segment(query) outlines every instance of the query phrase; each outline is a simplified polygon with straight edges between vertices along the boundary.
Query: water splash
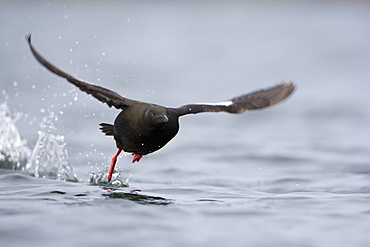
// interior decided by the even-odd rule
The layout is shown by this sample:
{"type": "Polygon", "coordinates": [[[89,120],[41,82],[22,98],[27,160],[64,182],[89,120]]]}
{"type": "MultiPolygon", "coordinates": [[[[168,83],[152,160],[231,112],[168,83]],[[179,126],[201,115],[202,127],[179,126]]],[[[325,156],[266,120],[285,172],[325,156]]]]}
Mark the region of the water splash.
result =
{"type": "Polygon", "coordinates": [[[27,163],[26,168],[27,172],[36,177],[56,179],[76,182],[78,178],[76,178],[72,168],[68,163],[68,155],[66,147],[66,144],[64,140],[64,136],[54,134],[53,132],[55,129],[53,122],[57,119],[54,113],[50,113],[48,117],[44,117],[40,125],[40,129],[38,132],[38,139],[27,163]]]}
{"type": "MultiPolygon", "coordinates": [[[[90,179],[89,183],[92,185],[106,186],[110,186],[116,188],[125,187],[129,187],[129,181],[132,177],[132,175],[134,171],[135,170],[131,169],[128,176],[125,180],[121,175],[122,173],[118,166],[116,166],[113,172],[112,177],[112,179],[109,183],[107,179],[108,169],[104,169],[103,171],[98,170],[97,172],[94,171],[94,167],[91,167],[92,169],[89,175],[91,176],[90,179]]],[[[123,155],[128,156],[129,154],[125,152],[123,155]]],[[[132,162],[132,166],[136,165],[132,162]]]]}
{"type": "Polygon", "coordinates": [[[27,162],[27,160],[31,153],[31,151],[26,141],[22,139],[16,126],[15,125],[16,121],[22,116],[18,113],[12,114],[6,102],[0,104],[0,167],[5,169],[20,170],[24,169],[27,162]]]}
{"type": "Polygon", "coordinates": [[[90,185],[106,186],[110,186],[116,188],[129,187],[128,182],[128,181],[122,182],[124,181],[120,180],[120,170],[119,172],[116,168],[114,171],[112,175],[112,179],[113,178],[109,183],[107,179],[108,170],[104,169],[106,170],[96,172],[92,171],[90,173],[90,182],[89,180],[90,185]]]}

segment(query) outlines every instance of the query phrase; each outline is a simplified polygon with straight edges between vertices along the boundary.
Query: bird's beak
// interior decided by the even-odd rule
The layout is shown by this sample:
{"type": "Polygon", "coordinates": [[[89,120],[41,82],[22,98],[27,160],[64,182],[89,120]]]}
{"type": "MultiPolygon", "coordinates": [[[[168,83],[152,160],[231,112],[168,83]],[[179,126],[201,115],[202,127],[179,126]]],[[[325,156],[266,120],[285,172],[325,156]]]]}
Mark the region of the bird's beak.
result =
{"type": "Polygon", "coordinates": [[[162,116],[164,117],[159,118],[161,122],[165,123],[169,122],[169,117],[168,119],[167,115],[162,116]]]}

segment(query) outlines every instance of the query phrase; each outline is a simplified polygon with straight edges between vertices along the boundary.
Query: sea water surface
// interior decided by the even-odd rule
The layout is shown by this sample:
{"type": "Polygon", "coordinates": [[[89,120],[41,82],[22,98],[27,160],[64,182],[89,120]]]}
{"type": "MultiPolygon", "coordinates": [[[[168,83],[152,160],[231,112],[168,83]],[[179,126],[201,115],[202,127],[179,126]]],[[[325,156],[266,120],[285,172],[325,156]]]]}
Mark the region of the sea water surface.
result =
{"type": "Polygon", "coordinates": [[[321,247],[356,246],[366,247],[370,245],[370,8],[369,1],[11,1],[1,1],[0,7],[0,241],[2,246],[286,246],[321,247]],[[142,159],[139,163],[131,164],[131,155],[120,155],[113,182],[108,184],[106,179],[111,157],[117,152],[113,139],[100,133],[97,125],[102,122],[112,123],[119,111],[109,108],[43,68],[31,55],[24,37],[30,31],[37,50],[54,64],[74,76],[114,90],[126,97],[173,107],[188,103],[224,101],[238,95],[285,81],[294,80],[298,89],[288,100],[271,108],[238,115],[223,113],[207,113],[182,117],[180,133],[163,149],[142,159]]]}

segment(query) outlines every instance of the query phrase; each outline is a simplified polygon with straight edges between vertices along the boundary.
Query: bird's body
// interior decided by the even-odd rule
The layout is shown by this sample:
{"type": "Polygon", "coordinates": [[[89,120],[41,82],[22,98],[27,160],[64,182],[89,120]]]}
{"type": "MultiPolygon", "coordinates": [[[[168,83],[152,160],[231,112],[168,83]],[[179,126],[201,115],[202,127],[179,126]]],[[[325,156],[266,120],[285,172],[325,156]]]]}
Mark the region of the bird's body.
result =
{"type": "MultiPolygon", "coordinates": [[[[142,103],[137,103],[121,111],[114,121],[114,125],[111,126],[113,135],[117,145],[117,148],[121,148],[126,152],[144,155],[157,151],[164,146],[178,133],[179,127],[179,116],[174,110],[152,104],[142,103]]],[[[99,124],[102,126],[101,130],[108,124],[99,124]]]]}
{"type": "Polygon", "coordinates": [[[168,143],[179,132],[179,117],[189,114],[194,114],[204,112],[216,112],[241,113],[247,110],[252,110],[264,108],[278,103],[285,99],[294,91],[295,87],[293,83],[282,83],[267,89],[263,89],[236,97],[229,100],[218,103],[189,104],[181,106],[177,108],[170,108],[162,106],[129,99],[122,96],[115,92],[105,88],[82,81],[62,71],[43,58],[33,47],[31,43],[31,36],[28,34],[27,39],[32,52],[36,59],[43,65],[52,72],[66,79],[83,91],[89,94],[110,107],[114,107],[121,110],[115,120],[113,125],[105,123],[100,124],[102,132],[109,136],[113,136],[115,140],[118,151],[113,158],[108,177],[109,182],[110,181],[116,162],[118,156],[122,150],[134,154],[133,162],[139,161],[142,156],[152,153],[160,149],[168,143]]]}

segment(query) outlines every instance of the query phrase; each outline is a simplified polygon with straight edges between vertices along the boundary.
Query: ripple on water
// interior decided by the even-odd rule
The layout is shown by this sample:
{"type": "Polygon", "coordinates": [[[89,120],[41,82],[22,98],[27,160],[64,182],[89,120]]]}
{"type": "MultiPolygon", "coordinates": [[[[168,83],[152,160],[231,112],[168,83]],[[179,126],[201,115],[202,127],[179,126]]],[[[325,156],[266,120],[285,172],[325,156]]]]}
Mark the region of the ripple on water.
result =
{"type": "Polygon", "coordinates": [[[0,181],[6,182],[9,183],[14,183],[18,184],[23,183],[28,183],[33,180],[32,179],[29,175],[20,173],[8,173],[10,174],[6,174],[0,175],[0,181]]]}

